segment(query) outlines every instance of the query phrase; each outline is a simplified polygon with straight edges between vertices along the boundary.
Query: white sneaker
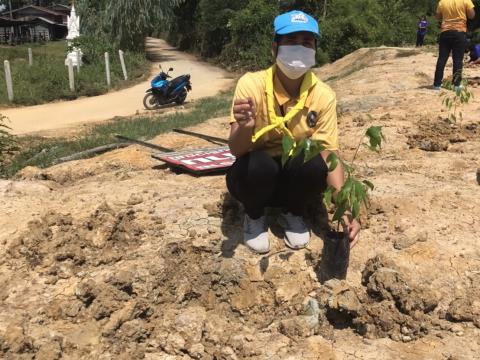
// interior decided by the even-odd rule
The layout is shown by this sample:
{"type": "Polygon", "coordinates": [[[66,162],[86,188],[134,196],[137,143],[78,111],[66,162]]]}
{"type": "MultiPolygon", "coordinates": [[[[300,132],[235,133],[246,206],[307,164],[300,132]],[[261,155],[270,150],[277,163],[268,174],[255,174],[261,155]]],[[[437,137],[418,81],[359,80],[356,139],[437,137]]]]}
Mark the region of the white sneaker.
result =
{"type": "Polygon", "coordinates": [[[268,253],[270,248],[268,237],[268,230],[266,224],[266,220],[265,216],[262,216],[258,219],[251,219],[246,213],[245,215],[243,231],[244,229],[244,242],[246,246],[255,252],[261,254],[268,253]]]}
{"type": "Polygon", "coordinates": [[[307,246],[310,240],[310,232],[305,223],[302,217],[294,215],[290,213],[282,213],[278,220],[279,224],[284,228],[285,232],[285,236],[284,241],[287,246],[293,249],[299,249],[303,248],[307,246]]]}

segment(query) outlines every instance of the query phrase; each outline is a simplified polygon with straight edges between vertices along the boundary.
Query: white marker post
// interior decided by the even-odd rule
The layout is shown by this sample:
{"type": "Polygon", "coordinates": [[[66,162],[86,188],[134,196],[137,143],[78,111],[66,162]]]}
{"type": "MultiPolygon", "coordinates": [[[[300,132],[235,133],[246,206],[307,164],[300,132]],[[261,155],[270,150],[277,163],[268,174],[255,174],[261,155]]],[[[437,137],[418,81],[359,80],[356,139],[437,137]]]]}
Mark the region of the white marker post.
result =
{"type": "Polygon", "coordinates": [[[124,57],[124,52],[121,50],[119,50],[119,55],[122,69],[125,81],[126,80],[128,80],[128,76],[126,67],[124,57]]]}
{"type": "Polygon", "coordinates": [[[109,88],[111,85],[110,65],[109,57],[109,53],[107,52],[105,52],[105,60],[106,72],[107,84],[109,88]]]}
{"type": "Polygon", "coordinates": [[[8,60],[4,60],[5,75],[7,87],[7,90],[8,98],[10,102],[13,102],[14,99],[13,86],[12,78],[11,73],[10,64],[8,60]]]}
{"type": "Polygon", "coordinates": [[[77,72],[80,73],[81,61],[80,49],[79,51],[77,48],[76,52],[77,64],[77,72]]]}
{"type": "Polygon", "coordinates": [[[74,92],[75,90],[74,72],[73,66],[72,59],[68,59],[68,69],[69,79],[70,91],[74,92]]]}
{"type": "Polygon", "coordinates": [[[30,68],[33,64],[33,57],[32,48],[28,48],[29,64],[30,68]]]}

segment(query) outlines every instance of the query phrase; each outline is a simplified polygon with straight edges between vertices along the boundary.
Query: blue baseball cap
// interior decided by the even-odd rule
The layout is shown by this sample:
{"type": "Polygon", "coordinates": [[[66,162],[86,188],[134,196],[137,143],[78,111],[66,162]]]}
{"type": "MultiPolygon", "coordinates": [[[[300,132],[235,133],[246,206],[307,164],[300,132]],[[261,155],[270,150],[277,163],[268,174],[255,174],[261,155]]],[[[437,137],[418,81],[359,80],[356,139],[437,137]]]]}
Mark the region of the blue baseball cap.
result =
{"type": "Polygon", "coordinates": [[[274,29],[275,35],[283,35],[295,32],[305,31],[310,32],[314,34],[316,38],[320,38],[320,33],[318,23],[313,17],[301,11],[294,10],[289,12],[282,14],[276,17],[274,21],[274,29]]]}

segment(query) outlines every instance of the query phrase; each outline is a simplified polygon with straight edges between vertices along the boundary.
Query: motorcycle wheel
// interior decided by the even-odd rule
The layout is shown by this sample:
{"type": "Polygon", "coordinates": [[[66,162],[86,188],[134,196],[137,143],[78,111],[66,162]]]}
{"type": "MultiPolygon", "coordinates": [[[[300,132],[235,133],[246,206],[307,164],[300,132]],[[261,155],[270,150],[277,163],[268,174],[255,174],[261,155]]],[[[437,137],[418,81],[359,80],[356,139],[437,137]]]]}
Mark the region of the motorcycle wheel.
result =
{"type": "Polygon", "coordinates": [[[157,108],[158,107],[158,103],[156,98],[154,94],[150,93],[148,93],[144,98],[143,100],[143,104],[145,108],[149,110],[153,110],[157,108]]]}
{"type": "Polygon", "coordinates": [[[183,104],[187,96],[187,90],[184,88],[180,94],[178,96],[175,101],[178,105],[179,105],[183,104]]]}

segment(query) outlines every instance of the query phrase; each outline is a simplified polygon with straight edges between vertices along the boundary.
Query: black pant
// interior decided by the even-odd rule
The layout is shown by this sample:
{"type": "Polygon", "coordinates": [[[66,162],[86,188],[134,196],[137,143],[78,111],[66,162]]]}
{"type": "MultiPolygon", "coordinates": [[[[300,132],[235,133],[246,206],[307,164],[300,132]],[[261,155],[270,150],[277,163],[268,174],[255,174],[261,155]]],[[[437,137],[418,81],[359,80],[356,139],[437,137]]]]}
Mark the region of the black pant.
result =
{"type": "Polygon", "coordinates": [[[302,216],[307,203],[325,190],[327,185],[326,180],[328,169],[326,163],[320,155],[305,163],[303,161],[303,154],[291,160],[282,168],[280,158],[273,158],[264,152],[260,151],[252,151],[238,158],[229,170],[226,177],[227,187],[232,196],[242,203],[246,212],[251,218],[256,219],[263,215],[265,207],[279,207],[298,216],[302,216]]]}
{"type": "Polygon", "coordinates": [[[416,46],[419,47],[423,46],[424,44],[424,39],[426,34],[424,34],[417,32],[417,37],[416,46]]]}
{"type": "Polygon", "coordinates": [[[451,53],[452,53],[453,63],[453,82],[455,86],[460,86],[462,78],[463,61],[466,43],[466,33],[450,30],[441,33],[439,40],[439,56],[437,62],[434,82],[434,86],[441,86],[444,74],[445,66],[451,53]]]}

